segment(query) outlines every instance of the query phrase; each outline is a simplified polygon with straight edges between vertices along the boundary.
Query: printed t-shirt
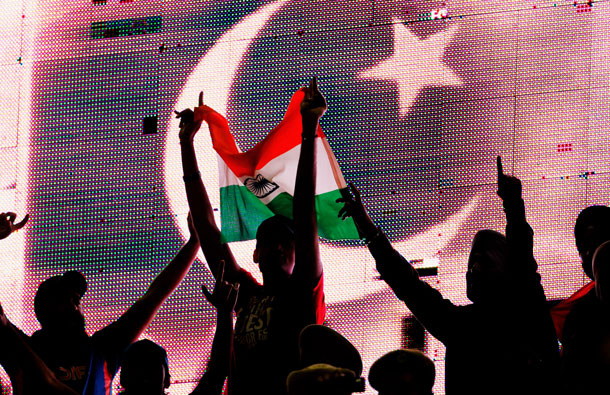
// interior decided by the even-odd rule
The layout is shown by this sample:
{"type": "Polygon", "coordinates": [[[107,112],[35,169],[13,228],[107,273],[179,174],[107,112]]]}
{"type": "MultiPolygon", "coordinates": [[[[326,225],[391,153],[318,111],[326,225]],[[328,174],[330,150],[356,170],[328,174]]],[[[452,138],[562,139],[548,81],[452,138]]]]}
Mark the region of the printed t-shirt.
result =
{"type": "MultiPolygon", "coordinates": [[[[111,382],[118,369],[119,358],[124,347],[117,346],[112,339],[112,325],[96,332],[92,337],[83,332],[82,336],[72,339],[69,344],[62,343],[49,336],[42,330],[35,332],[29,340],[30,346],[53,372],[59,380],[80,394],[87,395],[111,395],[111,382]]],[[[26,383],[24,394],[35,393],[28,390],[26,383]]]]}
{"type": "Polygon", "coordinates": [[[298,369],[298,337],[301,330],[307,325],[324,323],[325,309],[322,276],[314,287],[308,287],[293,281],[288,281],[286,287],[273,295],[268,293],[247,271],[243,270],[238,277],[240,288],[239,296],[236,307],[237,318],[234,335],[234,356],[229,379],[229,387],[231,395],[250,394],[286,394],[286,376],[293,370],[298,369]]]}

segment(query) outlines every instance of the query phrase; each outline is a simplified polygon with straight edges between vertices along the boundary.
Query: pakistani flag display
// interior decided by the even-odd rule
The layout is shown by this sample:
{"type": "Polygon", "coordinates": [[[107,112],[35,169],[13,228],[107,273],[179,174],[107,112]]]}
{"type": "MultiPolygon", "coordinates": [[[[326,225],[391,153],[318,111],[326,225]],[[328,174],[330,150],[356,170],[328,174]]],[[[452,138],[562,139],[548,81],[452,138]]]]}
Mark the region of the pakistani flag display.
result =
{"type": "MultiPolygon", "coordinates": [[[[237,146],[224,117],[207,106],[201,106],[195,109],[195,120],[207,122],[211,134],[213,146],[219,156],[219,162],[221,214],[221,231],[224,238],[228,242],[254,239],[258,227],[262,221],[278,213],[292,219],[293,201],[298,161],[301,147],[302,122],[300,112],[300,105],[305,93],[301,90],[294,94],[283,119],[265,138],[249,151],[241,153],[237,146]]],[[[352,218],[344,221],[336,217],[342,205],[335,202],[347,186],[334,155],[320,127],[318,126],[316,142],[317,156],[317,180],[315,196],[319,236],[333,240],[360,238],[352,218]]]]}

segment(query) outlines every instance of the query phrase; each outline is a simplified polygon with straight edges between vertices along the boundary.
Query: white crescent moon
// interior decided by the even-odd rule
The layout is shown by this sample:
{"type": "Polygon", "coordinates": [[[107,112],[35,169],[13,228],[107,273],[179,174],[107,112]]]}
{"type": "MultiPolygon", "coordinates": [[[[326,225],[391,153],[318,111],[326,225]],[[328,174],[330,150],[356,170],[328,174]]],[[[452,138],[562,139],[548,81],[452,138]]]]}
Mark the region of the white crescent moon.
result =
{"type": "MultiPolygon", "coordinates": [[[[203,57],[189,77],[174,107],[178,110],[195,106],[199,92],[203,90],[205,103],[222,114],[226,114],[228,97],[235,75],[244,55],[266,23],[288,0],[280,0],[260,8],[238,23],[218,39],[215,44],[203,57]]],[[[373,292],[377,292],[387,287],[383,281],[370,281],[375,277],[374,262],[366,247],[338,247],[322,244],[320,250],[325,272],[325,290],[327,302],[332,303],[356,299],[373,292]]],[[[436,226],[403,242],[396,243],[395,248],[406,256],[413,258],[430,258],[435,256],[456,234],[462,224],[472,212],[478,203],[476,196],[459,212],[443,223],[436,226]]],[[[165,181],[166,191],[171,209],[181,219],[176,223],[184,236],[188,235],[185,217],[188,212],[188,206],[184,190],[178,138],[178,120],[172,118],[168,126],[165,154],[165,181]]],[[[217,156],[212,147],[210,136],[204,126],[197,136],[196,149],[203,181],[207,188],[212,206],[219,209],[220,205],[217,167],[211,168],[211,163],[216,163],[217,156]]],[[[231,243],[231,248],[239,264],[261,280],[260,272],[252,260],[252,253],[255,247],[255,241],[231,243]]],[[[220,225],[219,210],[215,218],[220,225]]],[[[201,253],[199,258],[204,261],[201,253]]]]}

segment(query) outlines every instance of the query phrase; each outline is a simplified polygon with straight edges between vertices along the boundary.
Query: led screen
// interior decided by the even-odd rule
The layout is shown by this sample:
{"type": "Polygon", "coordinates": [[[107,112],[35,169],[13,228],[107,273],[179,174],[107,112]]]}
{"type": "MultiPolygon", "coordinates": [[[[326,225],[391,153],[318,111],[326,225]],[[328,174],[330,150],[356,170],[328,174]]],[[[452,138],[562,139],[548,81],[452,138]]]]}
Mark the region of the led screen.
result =
{"type": "MultiPolygon", "coordinates": [[[[535,253],[548,299],[563,299],[585,283],[572,235],[576,214],[589,204],[608,204],[610,181],[609,92],[610,2],[483,0],[425,1],[284,0],[268,1],[129,0],[10,0],[2,2],[0,68],[0,210],[33,215],[26,229],[0,242],[4,258],[0,270],[0,300],[10,318],[29,334],[38,328],[32,309],[34,291],[45,277],[71,269],[82,270],[90,283],[83,304],[90,334],[111,322],[144,293],[153,278],[175,254],[187,236],[186,217],[188,210],[181,175],[177,124],[172,111],[194,106],[201,90],[207,104],[226,115],[241,150],[249,149],[280,121],[292,94],[315,74],[330,106],[321,123],[346,178],[359,186],[372,218],[386,231],[397,249],[424,272],[426,279],[456,304],[466,304],[464,274],[473,233],[484,227],[502,231],[505,223],[495,184],[495,156],[502,155],[505,169],[522,179],[528,218],[535,232],[535,253]]],[[[322,246],[329,325],[344,334],[361,351],[366,367],[387,351],[406,346],[422,347],[437,365],[436,394],[444,393],[444,347],[418,327],[406,308],[379,279],[372,259],[362,242],[324,242],[322,246]]],[[[168,349],[172,381],[171,394],[188,394],[205,368],[215,324],[215,312],[200,293],[201,283],[211,286],[213,279],[201,257],[143,335],[168,349]]],[[[217,164],[207,131],[203,128],[196,140],[201,171],[215,207],[219,207],[217,164]]],[[[238,262],[261,278],[252,260],[253,242],[232,244],[238,262]]]]}

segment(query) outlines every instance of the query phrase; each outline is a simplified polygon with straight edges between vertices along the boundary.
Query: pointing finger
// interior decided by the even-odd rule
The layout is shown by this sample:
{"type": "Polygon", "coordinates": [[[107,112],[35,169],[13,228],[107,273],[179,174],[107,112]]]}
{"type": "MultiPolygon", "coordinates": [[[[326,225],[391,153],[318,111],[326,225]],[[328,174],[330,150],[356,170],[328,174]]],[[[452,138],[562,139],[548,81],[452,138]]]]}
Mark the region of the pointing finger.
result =
{"type": "Polygon", "coordinates": [[[310,83],[310,88],[312,92],[316,92],[319,90],[318,87],[317,76],[314,75],[311,80],[310,83]]]}
{"type": "Polygon", "coordinates": [[[203,104],[203,92],[202,90],[199,94],[198,103],[199,106],[202,106],[203,104]]]}
{"type": "Polygon", "coordinates": [[[502,162],[501,157],[502,156],[497,156],[497,167],[498,179],[499,179],[504,175],[503,170],[502,162]]]}

